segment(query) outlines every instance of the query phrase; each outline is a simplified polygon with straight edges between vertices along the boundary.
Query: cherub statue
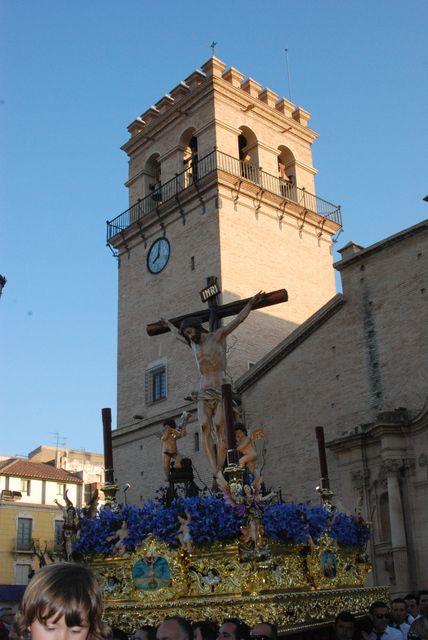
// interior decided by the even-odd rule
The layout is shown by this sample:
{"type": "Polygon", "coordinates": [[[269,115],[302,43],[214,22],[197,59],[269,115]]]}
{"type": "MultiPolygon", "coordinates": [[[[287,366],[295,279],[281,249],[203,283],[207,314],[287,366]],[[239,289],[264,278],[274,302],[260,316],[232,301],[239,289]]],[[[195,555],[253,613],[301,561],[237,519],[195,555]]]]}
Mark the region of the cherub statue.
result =
{"type": "Polygon", "coordinates": [[[243,467],[247,467],[248,471],[254,475],[256,471],[255,466],[257,458],[257,453],[254,447],[254,443],[259,439],[264,438],[265,434],[262,429],[255,429],[249,436],[247,429],[243,423],[235,423],[235,434],[238,452],[240,453],[239,462],[239,466],[243,467]]]}
{"type": "Polygon", "coordinates": [[[181,464],[182,456],[179,454],[177,446],[177,440],[185,436],[187,423],[192,413],[184,411],[181,415],[177,425],[173,418],[166,419],[163,424],[163,432],[161,437],[162,443],[162,460],[165,479],[168,481],[171,463],[174,462],[174,468],[180,468],[181,464]]]}
{"type": "Polygon", "coordinates": [[[178,518],[180,525],[177,536],[177,540],[178,539],[182,548],[189,552],[191,551],[192,547],[192,540],[190,530],[191,514],[186,510],[178,514],[178,518]]]}
{"type": "Polygon", "coordinates": [[[113,555],[122,555],[126,552],[126,548],[124,542],[124,540],[128,537],[129,533],[126,520],[123,520],[119,529],[111,535],[107,537],[107,541],[111,542],[112,541],[116,541],[112,549],[113,555]]]}

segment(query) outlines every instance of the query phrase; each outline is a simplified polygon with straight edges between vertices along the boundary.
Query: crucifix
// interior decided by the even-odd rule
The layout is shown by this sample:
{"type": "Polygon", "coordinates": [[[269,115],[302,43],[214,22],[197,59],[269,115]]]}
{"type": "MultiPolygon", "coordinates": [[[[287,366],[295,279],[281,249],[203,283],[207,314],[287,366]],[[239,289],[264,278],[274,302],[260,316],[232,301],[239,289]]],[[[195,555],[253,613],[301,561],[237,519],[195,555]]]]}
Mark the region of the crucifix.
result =
{"type": "MultiPolygon", "coordinates": [[[[226,424],[222,401],[222,386],[226,381],[226,361],[227,337],[247,318],[251,311],[287,301],[288,297],[287,292],[283,289],[268,293],[260,292],[250,298],[223,305],[218,304],[217,297],[220,292],[215,278],[209,278],[206,289],[201,291],[202,300],[210,301],[208,308],[168,320],[162,319],[158,322],[147,325],[147,333],[152,336],[171,331],[174,336],[193,350],[200,374],[200,387],[194,397],[197,403],[198,417],[201,428],[204,449],[214,476],[222,471],[226,457],[227,441],[231,442],[232,434],[227,437],[226,424]],[[235,316],[226,326],[220,326],[220,319],[235,316]],[[209,321],[210,327],[208,332],[201,324],[209,321]],[[217,448],[212,436],[213,430],[216,434],[217,448]]],[[[229,430],[234,428],[232,423],[229,430]]]]}

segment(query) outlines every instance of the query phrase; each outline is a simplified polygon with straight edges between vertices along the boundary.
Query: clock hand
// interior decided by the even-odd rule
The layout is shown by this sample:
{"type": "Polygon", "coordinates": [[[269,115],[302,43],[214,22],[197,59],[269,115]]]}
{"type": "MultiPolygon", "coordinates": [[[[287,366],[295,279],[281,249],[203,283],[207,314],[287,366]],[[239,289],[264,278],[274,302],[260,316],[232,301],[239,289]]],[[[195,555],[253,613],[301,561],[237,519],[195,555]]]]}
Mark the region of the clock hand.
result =
{"type": "Polygon", "coordinates": [[[160,244],[158,244],[158,248],[157,255],[153,262],[155,262],[159,259],[160,255],[160,244]]]}

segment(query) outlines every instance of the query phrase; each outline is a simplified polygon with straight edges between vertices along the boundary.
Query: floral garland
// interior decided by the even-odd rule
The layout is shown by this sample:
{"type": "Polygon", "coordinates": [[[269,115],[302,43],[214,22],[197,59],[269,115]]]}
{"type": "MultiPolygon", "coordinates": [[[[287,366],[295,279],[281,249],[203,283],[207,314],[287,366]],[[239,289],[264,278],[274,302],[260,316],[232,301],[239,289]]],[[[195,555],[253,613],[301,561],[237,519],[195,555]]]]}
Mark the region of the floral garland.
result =
{"type": "MultiPolygon", "coordinates": [[[[110,556],[114,554],[114,546],[117,539],[116,534],[125,522],[129,534],[122,540],[125,550],[132,551],[151,533],[157,539],[175,547],[179,545],[177,537],[180,525],[179,516],[185,512],[190,516],[189,525],[193,545],[200,545],[217,542],[228,542],[239,539],[241,528],[245,523],[245,517],[223,499],[210,495],[204,497],[182,498],[176,500],[168,507],[150,500],[141,507],[130,505],[122,505],[117,512],[109,509],[101,509],[95,518],[88,518],[80,514],[80,525],[78,537],[73,552],[79,556],[89,556],[99,554],[110,556]]],[[[263,514],[263,524],[266,537],[271,540],[294,544],[302,544],[318,540],[322,534],[326,533],[340,545],[352,546],[362,550],[370,537],[369,527],[362,518],[338,512],[332,512],[324,507],[310,507],[303,504],[285,503],[279,502],[265,507],[263,514]]]]}

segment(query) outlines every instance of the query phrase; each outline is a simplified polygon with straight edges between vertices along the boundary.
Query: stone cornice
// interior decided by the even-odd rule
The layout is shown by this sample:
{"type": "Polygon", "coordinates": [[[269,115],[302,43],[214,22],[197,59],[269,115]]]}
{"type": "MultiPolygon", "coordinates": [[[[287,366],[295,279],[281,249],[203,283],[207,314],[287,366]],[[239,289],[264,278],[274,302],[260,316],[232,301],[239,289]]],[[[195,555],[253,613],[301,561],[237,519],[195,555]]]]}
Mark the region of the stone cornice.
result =
{"type": "Polygon", "coordinates": [[[236,391],[241,394],[253,385],[261,378],[301,344],[321,326],[325,324],[329,319],[339,311],[346,302],[345,297],[341,294],[337,294],[314,314],[293,331],[289,336],[272,350],[247,372],[236,381],[236,391]]]}
{"type": "Polygon", "coordinates": [[[428,220],[425,220],[417,224],[387,238],[366,248],[361,248],[361,250],[347,258],[341,260],[332,265],[339,271],[340,271],[374,254],[382,251],[406,239],[428,230],[428,220]]]}
{"type": "Polygon", "coordinates": [[[364,428],[356,427],[356,431],[348,435],[332,440],[325,445],[333,451],[348,450],[354,448],[360,447],[364,444],[373,444],[380,441],[384,436],[394,436],[400,438],[405,438],[411,433],[416,433],[424,430],[428,431],[428,399],[421,411],[415,416],[409,419],[406,423],[402,424],[396,422],[392,423],[380,422],[372,423],[364,428]]]}

